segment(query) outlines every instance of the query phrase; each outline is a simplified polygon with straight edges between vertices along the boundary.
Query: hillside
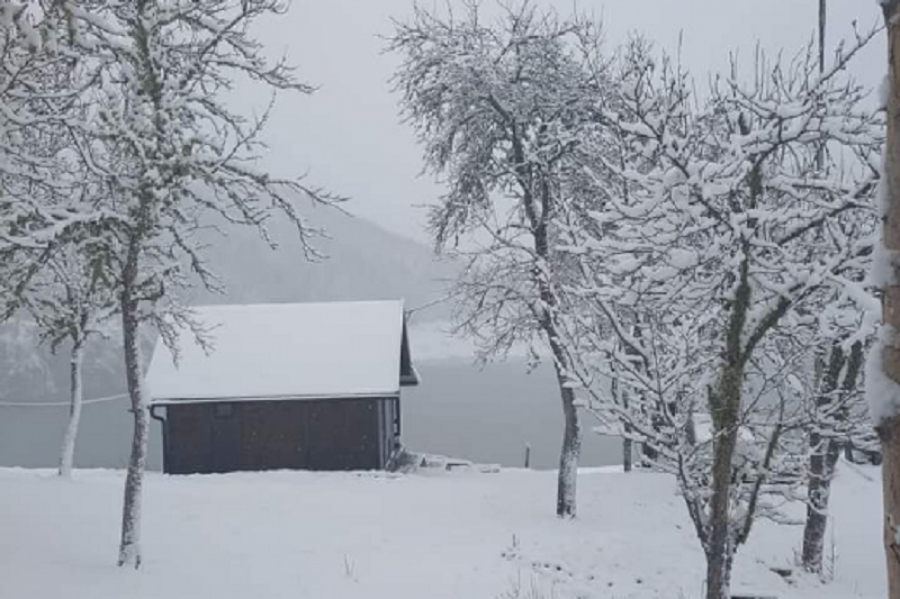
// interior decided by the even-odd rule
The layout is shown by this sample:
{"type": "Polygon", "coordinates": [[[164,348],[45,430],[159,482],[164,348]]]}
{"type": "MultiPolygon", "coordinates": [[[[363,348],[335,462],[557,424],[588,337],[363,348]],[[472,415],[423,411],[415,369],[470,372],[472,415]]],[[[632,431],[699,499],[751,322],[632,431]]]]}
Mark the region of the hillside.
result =
{"type": "MultiPolygon", "coordinates": [[[[116,471],[78,471],[74,482],[60,481],[47,472],[0,469],[0,531],[17,542],[0,553],[0,597],[55,599],[246,599],[254,596],[269,599],[687,599],[701,596],[704,558],[672,479],[661,474],[584,472],[579,480],[579,519],[561,522],[552,512],[556,478],[554,472],[502,471],[497,474],[460,473],[400,475],[360,473],[272,473],[177,477],[149,474],[145,483],[144,563],[140,572],[118,570],[114,565],[124,473],[116,471]]],[[[788,599],[876,599],[885,595],[880,535],[880,488],[876,470],[853,471],[842,467],[833,494],[835,580],[827,586],[801,575],[788,584],[770,569],[790,567],[801,536],[800,528],[759,522],[748,546],[739,550],[735,570],[735,591],[788,599]]]]}
{"type": "MultiPolygon", "coordinates": [[[[315,239],[315,247],[328,257],[320,262],[307,262],[295,230],[282,219],[270,225],[272,238],[279,246],[277,250],[271,250],[256,232],[244,228],[230,229],[225,237],[213,235],[208,238],[212,268],[226,282],[227,290],[224,296],[201,293],[195,299],[195,303],[254,303],[405,298],[407,307],[414,308],[429,303],[442,296],[447,280],[453,276],[453,266],[437,259],[429,247],[387,231],[368,221],[332,208],[314,207],[305,211],[311,223],[327,231],[327,237],[315,239]]],[[[446,317],[447,309],[435,308],[423,313],[422,317],[432,319],[446,317]]]]}

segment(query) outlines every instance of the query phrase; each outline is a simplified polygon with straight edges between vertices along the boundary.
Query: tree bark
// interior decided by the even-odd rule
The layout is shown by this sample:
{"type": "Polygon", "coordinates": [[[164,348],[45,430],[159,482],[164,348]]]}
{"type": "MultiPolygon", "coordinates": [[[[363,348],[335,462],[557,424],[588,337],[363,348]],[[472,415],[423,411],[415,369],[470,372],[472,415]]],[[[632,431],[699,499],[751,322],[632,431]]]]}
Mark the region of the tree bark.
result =
{"type": "Polygon", "coordinates": [[[574,517],[576,513],[577,471],[581,447],[581,433],[574,391],[570,388],[565,386],[565,381],[558,370],[565,424],[558,476],[557,511],[557,517],[574,517]]]}
{"type": "Polygon", "coordinates": [[[121,538],[118,565],[139,568],[141,563],[141,506],[143,477],[145,468],[149,430],[149,415],[144,396],[142,366],[139,333],[140,325],[139,308],[135,287],[137,282],[140,251],[140,239],[133,239],[130,245],[123,275],[123,287],[121,303],[126,376],[134,422],[133,436],[124,494],[121,538]]]}
{"type": "Polygon", "coordinates": [[[745,255],[740,272],[740,281],[725,332],[725,352],[719,381],[709,395],[709,409],[712,422],[713,448],[708,531],[704,544],[707,560],[707,599],[728,599],[730,590],[730,576],[736,545],[736,540],[731,521],[731,491],[733,472],[733,461],[739,435],[739,421],[744,373],[745,351],[752,351],[752,347],[745,350],[743,336],[752,296],[749,280],[749,247],[745,241],[744,246],[745,255]]]}
{"type": "Polygon", "coordinates": [[[733,548],[726,551],[713,551],[707,550],[706,556],[707,562],[707,573],[706,582],[707,586],[706,599],[730,599],[730,584],[734,555],[733,548]]]}
{"type": "MultiPolygon", "coordinates": [[[[546,179],[536,175],[527,164],[521,132],[526,129],[510,121],[514,166],[522,193],[522,205],[531,229],[538,263],[534,265],[533,274],[542,306],[538,318],[540,326],[546,336],[554,362],[564,415],[564,433],[558,474],[557,517],[575,517],[577,469],[581,448],[581,436],[578,411],[575,402],[575,394],[570,385],[569,362],[560,338],[557,317],[560,302],[553,284],[548,278],[553,263],[550,239],[549,224],[555,203],[551,188],[546,179]]],[[[506,113],[501,110],[500,114],[507,118],[506,113]]]]}
{"type": "MultiPolygon", "coordinates": [[[[577,472],[582,444],[579,417],[575,394],[567,370],[568,363],[565,352],[560,344],[555,323],[549,310],[545,312],[543,326],[547,335],[553,357],[558,386],[560,391],[564,417],[564,432],[558,474],[557,505],[557,516],[572,518],[576,516],[577,472]]],[[[554,297],[547,289],[545,297],[554,297]]]]}
{"type": "MultiPolygon", "coordinates": [[[[841,451],[841,442],[833,438],[825,438],[815,430],[809,437],[812,454],[810,458],[807,515],[804,531],[802,553],[802,565],[809,572],[821,574],[823,570],[824,543],[831,486],[841,451]]],[[[848,357],[839,341],[832,346],[828,367],[823,377],[821,391],[817,399],[817,408],[832,408],[831,417],[844,422],[848,416],[848,395],[856,390],[863,360],[863,346],[861,342],[855,342],[848,357]],[[839,379],[842,370],[846,374],[842,383],[839,379]]]]}
{"type": "Polygon", "coordinates": [[[71,352],[70,371],[70,413],[61,448],[60,461],[58,473],[62,477],[70,478],[72,473],[75,446],[81,417],[83,397],[83,345],[80,340],[74,342],[71,352]]]}
{"type": "Polygon", "coordinates": [[[827,524],[827,517],[831,483],[840,452],[840,445],[833,439],[823,440],[819,434],[811,436],[811,443],[823,445],[810,459],[807,516],[804,528],[802,551],[802,566],[809,572],[822,575],[823,569],[824,543],[827,524]]]}
{"type": "MultiPolygon", "coordinates": [[[[838,457],[839,449],[837,442],[833,439],[824,437],[818,430],[813,430],[810,435],[810,443],[811,453],[809,465],[809,472],[807,516],[804,528],[802,551],[802,565],[806,571],[821,574],[822,568],[825,532],[827,523],[827,511],[831,480],[838,457]]],[[[846,361],[844,352],[839,343],[834,343],[829,353],[828,363],[823,372],[816,399],[816,409],[820,411],[840,400],[834,395],[837,391],[840,373],[846,361]]]]}
{"type": "Polygon", "coordinates": [[[882,445],[883,457],[882,467],[883,475],[883,491],[884,513],[883,540],[886,557],[888,584],[888,599],[900,599],[900,531],[900,416],[894,416],[882,422],[877,428],[882,445]]]}
{"type": "Polygon", "coordinates": [[[706,544],[707,570],[707,590],[706,599],[729,599],[731,566],[736,549],[731,528],[730,502],[732,477],[732,465],[738,437],[738,420],[743,372],[739,366],[730,365],[725,367],[721,380],[715,393],[714,405],[710,407],[713,414],[713,459],[710,510],[710,527],[706,544]]]}
{"type": "MultiPolygon", "coordinates": [[[[882,5],[888,37],[888,53],[887,136],[885,149],[883,182],[883,200],[886,211],[883,227],[884,248],[891,252],[900,252],[900,80],[900,21],[900,0],[882,0],[882,5]]],[[[888,595],[889,599],[900,599],[900,548],[898,544],[897,532],[900,525],[900,415],[894,415],[880,422],[876,428],[881,442],[883,458],[882,467],[884,510],[884,547],[887,565],[888,595]]],[[[900,329],[900,279],[897,266],[894,260],[893,277],[886,285],[882,300],[883,323],[896,331],[900,329]]],[[[882,368],[885,375],[900,385],[900,350],[895,339],[887,339],[882,354],[882,368]]]]}

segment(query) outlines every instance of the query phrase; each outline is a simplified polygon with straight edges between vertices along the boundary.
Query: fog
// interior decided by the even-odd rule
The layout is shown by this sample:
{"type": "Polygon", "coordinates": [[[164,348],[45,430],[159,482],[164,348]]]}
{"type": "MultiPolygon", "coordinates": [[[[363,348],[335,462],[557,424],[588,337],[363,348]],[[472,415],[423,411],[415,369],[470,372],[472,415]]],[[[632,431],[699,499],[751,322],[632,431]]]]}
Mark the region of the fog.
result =
{"type": "MultiPolygon", "coordinates": [[[[295,0],[287,14],[265,20],[257,27],[271,56],[284,56],[298,68],[298,75],[319,89],[312,96],[280,95],[265,136],[270,146],[264,164],[281,175],[306,175],[309,181],[351,197],[348,209],[402,235],[426,241],[424,206],[434,203],[443,189],[429,176],[421,176],[422,152],[410,127],[401,121],[397,95],[392,93],[390,79],[398,65],[398,57],[385,52],[386,40],[393,30],[392,19],[409,19],[414,3],[410,0],[333,0],[323,1],[295,0]]],[[[757,46],[771,57],[782,54],[787,58],[814,41],[819,3],[812,0],[758,0],[739,2],[724,0],[541,0],[537,3],[568,15],[573,8],[602,20],[610,53],[631,34],[643,34],[660,50],[679,56],[702,90],[711,73],[728,70],[732,54],[736,54],[745,72],[749,72],[757,46]]],[[[830,55],[840,40],[852,37],[854,20],[864,30],[880,22],[881,14],[875,1],[829,0],[827,44],[830,55]]],[[[875,87],[884,75],[884,37],[879,35],[851,66],[851,71],[864,85],[875,87]]],[[[268,96],[257,88],[247,85],[236,91],[236,100],[247,108],[265,106],[268,96]]],[[[426,1],[418,2],[425,8],[462,10],[462,0],[426,1]]],[[[497,14],[498,2],[481,2],[485,15],[497,14]]]]}

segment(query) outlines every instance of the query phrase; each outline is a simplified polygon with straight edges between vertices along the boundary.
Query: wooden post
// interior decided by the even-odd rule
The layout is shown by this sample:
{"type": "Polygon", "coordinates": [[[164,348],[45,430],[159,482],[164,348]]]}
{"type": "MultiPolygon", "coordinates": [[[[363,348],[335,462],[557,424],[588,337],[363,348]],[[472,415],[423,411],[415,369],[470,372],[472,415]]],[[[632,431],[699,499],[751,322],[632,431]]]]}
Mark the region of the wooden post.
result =
{"type": "Polygon", "coordinates": [[[531,468],[530,467],[530,463],[531,447],[530,443],[526,443],[525,448],[525,456],[524,467],[527,469],[531,468]]]}
{"type": "Polygon", "coordinates": [[[633,441],[629,438],[624,438],[623,441],[623,470],[627,473],[632,471],[633,467],[632,459],[633,451],[633,441]]]}
{"type": "MultiPolygon", "coordinates": [[[[893,254],[900,251],[900,80],[900,0],[881,0],[888,37],[887,126],[887,137],[885,149],[882,197],[885,213],[883,225],[883,237],[885,250],[893,254]]],[[[888,599],[900,599],[900,545],[897,533],[900,529],[900,415],[895,414],[878,423],[877,428],[883,452],[884,545],[887,565],[888,599]]],[[[900,274],[896,257],[892,262],[892,279],[885,285],[882,302],[883,321],[886,326],[900,331],[900,274]]],[[[893,336],[884,341],[882,357],[882,367],[884,374],[900,385],[900,350],[897,339],[893,336]]]]}

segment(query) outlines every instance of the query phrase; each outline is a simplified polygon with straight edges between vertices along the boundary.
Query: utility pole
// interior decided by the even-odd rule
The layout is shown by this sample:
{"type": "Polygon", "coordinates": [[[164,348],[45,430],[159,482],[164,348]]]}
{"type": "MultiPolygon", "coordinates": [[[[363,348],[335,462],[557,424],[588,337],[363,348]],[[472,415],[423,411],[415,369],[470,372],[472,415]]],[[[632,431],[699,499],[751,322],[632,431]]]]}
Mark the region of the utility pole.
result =
{"type": "Polygon", "coordinates": [[[819,69],[820,74],[824,72],[825,66],[825,49],[826,33],[827,11],[827,0],[819,0],[819,18],[818,22],[819,26],[819,40],[818,47],[819,69]]]}

